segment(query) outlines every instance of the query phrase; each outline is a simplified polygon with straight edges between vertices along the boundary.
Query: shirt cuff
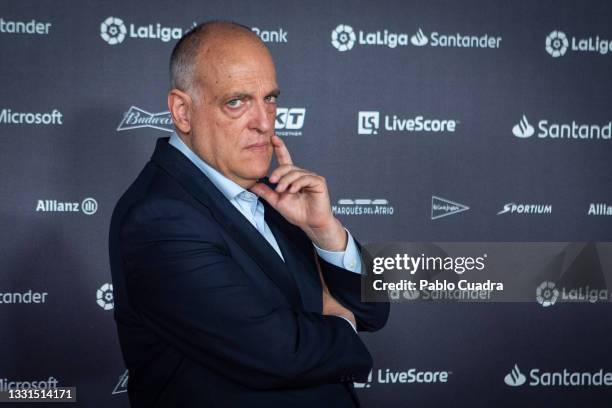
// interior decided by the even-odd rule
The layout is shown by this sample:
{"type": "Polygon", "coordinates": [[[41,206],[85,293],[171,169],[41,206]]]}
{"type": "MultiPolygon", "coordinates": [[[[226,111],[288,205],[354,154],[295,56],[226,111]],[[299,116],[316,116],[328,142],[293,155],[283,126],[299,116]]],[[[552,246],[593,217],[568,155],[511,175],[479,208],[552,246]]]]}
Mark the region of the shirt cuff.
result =
{"type": "Polygon", "coordinates": [[[349,323],[355,332],[356,334],[357,332],[357,330],[354,324],[348,319],[342,316],[335,315],[333,316],[339,317],[343,319],[349,323]]]}
{"type": "Polygon", "coordinates": [[[314,246],[319,256],[327,262],[338,267],[346,269],[357,274],[361,274],[361,259],[359,250],[352,236],[349,231],[345,229],[348,235],[347,246],[344,251],[328,251],[320,248],[313,243],[314,246]]]}

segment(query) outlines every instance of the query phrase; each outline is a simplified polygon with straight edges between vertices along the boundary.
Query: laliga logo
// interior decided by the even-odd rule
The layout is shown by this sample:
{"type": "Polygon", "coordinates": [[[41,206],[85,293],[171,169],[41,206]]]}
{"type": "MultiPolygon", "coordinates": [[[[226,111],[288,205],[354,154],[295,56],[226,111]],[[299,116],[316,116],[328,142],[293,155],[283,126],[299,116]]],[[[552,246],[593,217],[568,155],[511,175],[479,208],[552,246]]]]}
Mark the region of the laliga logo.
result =
{"type": "Polygon", "coordinates": [[[114,306],[113,287],[112,284],[105,283],[97,290],[96,295],[98,305],[105,310],[113,310],[114,306]]]}
{"type": "Polygon", "coordinates": [[[331,43],[338,51],[343,52],[352,49],[356,40],[356,36],[352,26],[340,24],[332,31],[331,38],[331,43]]]}
{"type": "Polygon", "coordinates": [[[547,36],[546,41],[546,50],[552,57],[556,58],[562,56],[566,53],[569,44],[568,40],[566,36],[562,31],[554,30],[547,36]]]}
{"type": "Polygon", "coordinates": [[[127,31],[126,26],[120,18],[113,17],[109,17],[102,22],[100,28],[100,32],[101,38],[105,41],[110,45],[120,44],[125,38],[127,31]]]}
{"type": "Polygon", "coordinates": [[[517,365],[516,363],[510,373],[507,374],[504,378],[504,382],[509,386],[515,387],[523,385],[526,381],[526,379],[525,375],[521,373],[517,365]]]}
{"type": "Polygon", "coordinates": [[[525,115],[523,115],[519,123],[513,127],[512,132],[516,137],[523,138],[528,138],[533,135],[535,131],[532,125],[529,124],[525,115]]]}
{"type": "Polygon", "coordinates": [[[551,306],[555,304],[559,295],[559,290],[555,287],[555,283],[550,281],[544,281],[537,287],[536,292],[536,298],[538,303],[545,307],[551,306]]]}
{"type": "Polygon", "coordinates": [[[423,32],[421,28],[419,28],[417,32],[417,33],[412,36],[411,36],[410,40],[412,44],[419,47],[424,46],[428,43],[428,39],[426,35],[423,32]]]}

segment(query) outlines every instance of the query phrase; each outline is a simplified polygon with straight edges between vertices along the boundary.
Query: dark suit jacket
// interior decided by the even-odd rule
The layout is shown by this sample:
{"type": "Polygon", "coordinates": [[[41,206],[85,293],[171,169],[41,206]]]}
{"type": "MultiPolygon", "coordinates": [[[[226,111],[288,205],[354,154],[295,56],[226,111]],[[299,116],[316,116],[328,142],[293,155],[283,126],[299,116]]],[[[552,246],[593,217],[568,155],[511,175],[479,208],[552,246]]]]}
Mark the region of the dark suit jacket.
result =
{"type": "MultiPolygon", "coordinates": [[[[151,160],[117,204],[112,218],[110,234],[110,252],[116,319],[123,356],[129,371],[128,394],[133,407],[347,407],[358,405],[351,382],[365,380],[372,366],[371,356],[363,343],[346,321],[338,317],[322,315],[321,287],[312,244],[302,231],[289,223],[265,202],[265,218],[283,253],[285,263],[261,235],[184,155],[168,143],[168,138],[159,140],[151,160]]],[[[354,312],[359,330],[374,331],[385,325],[389,305],[385,303],[361,303],[360,298],[360,276],[318,259],[332,296],[354,312]]]]}

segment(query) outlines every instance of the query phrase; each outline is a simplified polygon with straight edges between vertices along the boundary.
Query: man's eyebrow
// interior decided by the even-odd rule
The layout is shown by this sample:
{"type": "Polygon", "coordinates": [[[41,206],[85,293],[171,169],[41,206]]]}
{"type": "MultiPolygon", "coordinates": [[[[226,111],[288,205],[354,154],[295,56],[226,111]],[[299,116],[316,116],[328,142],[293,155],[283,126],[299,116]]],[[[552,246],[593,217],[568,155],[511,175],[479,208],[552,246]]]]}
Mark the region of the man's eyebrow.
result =
{"type": "MultiPolygon", "coordinates": [[[[249,98],[253,96],[250,93],[246,92],[237,91],[237,92],[228,93],[222,97],[222,100],[227,101],[227,100],[240,99],[249,98]]],[[[266,96],[274,96],[278,97],[280,94],[280,90],[277,88],[267,94],[266,96]]]]}
{"type": "Polygon", "coordinates": [[[240,99],[241,99],[252,96],[249,93],[245,92],[235,92],[224,95],[222,98],[223,100],[240,99]]]}

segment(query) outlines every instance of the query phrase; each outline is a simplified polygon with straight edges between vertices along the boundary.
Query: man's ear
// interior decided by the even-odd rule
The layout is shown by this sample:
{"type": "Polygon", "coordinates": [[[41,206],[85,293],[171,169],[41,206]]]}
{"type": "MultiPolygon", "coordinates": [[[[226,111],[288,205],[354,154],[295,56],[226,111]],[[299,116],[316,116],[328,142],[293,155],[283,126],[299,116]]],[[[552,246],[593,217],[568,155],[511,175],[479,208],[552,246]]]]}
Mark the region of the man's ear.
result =
{"type": "Polygon", "coordinates": [[[191,110],[191,106],[193,102],[190,96],[186,93],[175,88],[170,90],[168,97],[168,106],[175,126],[182,134],[189,134],[191,127],[191,118],[190,114],[191,110]]]}

